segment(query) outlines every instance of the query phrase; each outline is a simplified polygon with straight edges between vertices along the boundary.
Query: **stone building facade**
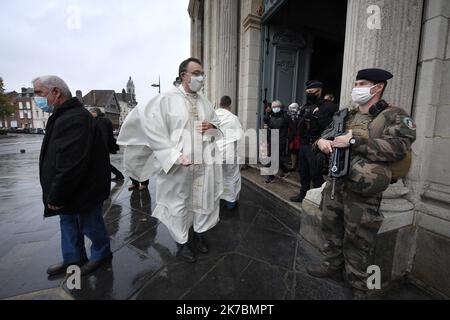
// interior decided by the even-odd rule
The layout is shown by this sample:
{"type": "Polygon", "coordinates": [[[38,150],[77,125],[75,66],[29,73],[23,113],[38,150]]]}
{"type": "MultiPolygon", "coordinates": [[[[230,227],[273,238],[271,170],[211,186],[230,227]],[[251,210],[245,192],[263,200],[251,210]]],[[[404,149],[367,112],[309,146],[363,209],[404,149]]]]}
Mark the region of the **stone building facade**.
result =
{"type": "Polygon", "coordinates": [[[413,147],[413,164],[408,178],[392,190],[384,203],[385,213],[393,218],[390,230],[408,227],[408,231],[396,235],[395,247],[404,249],[402,253],[407,261],[406,271],[413,279],[450,298],[450,171],[448,166],[450,156],[450,0],[319,0],[311,1],[279,0],[191,0],[188,9],[191,20],[191,55],[203,60],[206,77],[205,93],[212,102],[217,104],[222,95],[227,94],[232,98],[234,108],[246,128],[262,128],[263,102],[279,99],[286,105],[297,101],[300,105],[304,100],[304,81],[313,78],[322,80],[326,83],[325,91],[333,93],[339,98],[341,107],[351,103],[350,94],[357,70],[364,68],[378,67],[390,70],[395,76],[387,88],[385,100],[404,109],[414,117],[418,125],[417,140],[413,147]]]}

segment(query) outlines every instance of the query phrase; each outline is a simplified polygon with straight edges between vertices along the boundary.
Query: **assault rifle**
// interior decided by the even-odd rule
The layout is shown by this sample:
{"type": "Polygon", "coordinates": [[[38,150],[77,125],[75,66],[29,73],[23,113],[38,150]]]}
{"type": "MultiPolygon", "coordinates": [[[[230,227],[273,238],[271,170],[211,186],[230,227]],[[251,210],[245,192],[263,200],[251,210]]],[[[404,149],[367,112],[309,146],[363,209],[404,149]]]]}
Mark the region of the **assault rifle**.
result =
{"type": "MultiPolygon", "coordinates": [[[[335,188],[337,179],[347,176],[349,172],[350,166],[350,148],[342,149],[335,148],[330,156],[329,167],[329,176],[332,180],[331,200],[335,200],[335,188]]],[[[345,122],[348,114],[348,109],[343,109],[336,113],[333,118],[333,127],[331,131],[322,137],[324,139],[333,141],[337,137],[342,136],[346,134],[345,122]]]]}

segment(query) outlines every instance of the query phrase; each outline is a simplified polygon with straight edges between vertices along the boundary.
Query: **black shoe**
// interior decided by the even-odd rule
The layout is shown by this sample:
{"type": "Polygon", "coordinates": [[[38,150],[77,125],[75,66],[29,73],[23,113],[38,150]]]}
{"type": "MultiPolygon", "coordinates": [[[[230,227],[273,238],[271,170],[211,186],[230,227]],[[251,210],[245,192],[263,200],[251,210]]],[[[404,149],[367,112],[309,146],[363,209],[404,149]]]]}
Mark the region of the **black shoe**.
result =
{"type": "Polygon", "coordinates": [[[49,276],[53,276],[66,273],[68,267],[74,265],[76,265],[80,267],[87,263],[88,259],[84,259],[77,262],[68,264],[63,263],[59,263],[51,266],[47,268],[47,273],[49,276]]]}
{"type": "Polygon", "coordinates": [[[335,269],[331,267],[329,263],[325,262],[318,264],[309,264],[306,266],[306,270],[308,274],[314,277],[319,278],[330,278],[336,276],[341,276],[342,278],[342,268],[335,269]]]}
{"type": "Polygon", "coordinates": [[[303,196],[299,194],[299,195],[292,197],[290,199],[291,202],[302,203],[304,199],[304,196],[303,196]]]}
{"type": "Polygon", "coordinates": [[[112,261],[113,255],[112,253],[105,258],[101,260],[95,261],[90,261],[81,267],[81,276],[85,276],[90,274],[108,262],[112,261]]]}
{"type": "Polygon", "coordinates": [[[275,179],[270,177],[266,179],[265,182],[267,184],[273,183],[275,179]]]}
{"type": "Polygon", "coordinates": [[[194,239],[195,247],[199,252],[203,254],[207,254],[209,251],[209,249],[207,243],[203,234],[194,232],[194,239]]]}
{"type": "Polygon", "coordinates": [[[177,243],[177,247],[178,249],[176,255],[176,257],[180,260],[188,263],[192,263],[196,262],[196,258],[194,254],[187,243],[185,244],[181,244],[177,243]]]}

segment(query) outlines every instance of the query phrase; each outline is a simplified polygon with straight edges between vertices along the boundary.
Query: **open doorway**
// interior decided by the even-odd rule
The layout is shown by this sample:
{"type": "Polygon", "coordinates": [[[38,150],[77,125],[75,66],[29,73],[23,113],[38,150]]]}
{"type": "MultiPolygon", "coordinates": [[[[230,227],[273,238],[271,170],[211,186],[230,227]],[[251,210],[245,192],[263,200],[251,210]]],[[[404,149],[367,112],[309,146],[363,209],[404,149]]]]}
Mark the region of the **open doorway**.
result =
{"type": "Polygon", "coordinates": [[[283,104],[288,105],[294,101],[302,105],[305,101],[305,82],[311,79],[321,80],[325,83],[324,93],[333,93],[337,100],[337,104],[340,96],[344,51],[347,5],[347,0],[321,0],[309,1],[285,0],[280,2],[276,9],[266,13],[263,19],[263,50],[262,61],[263,65],[262,86],[262,99],[267,101],[280,100],[283,104]]]}

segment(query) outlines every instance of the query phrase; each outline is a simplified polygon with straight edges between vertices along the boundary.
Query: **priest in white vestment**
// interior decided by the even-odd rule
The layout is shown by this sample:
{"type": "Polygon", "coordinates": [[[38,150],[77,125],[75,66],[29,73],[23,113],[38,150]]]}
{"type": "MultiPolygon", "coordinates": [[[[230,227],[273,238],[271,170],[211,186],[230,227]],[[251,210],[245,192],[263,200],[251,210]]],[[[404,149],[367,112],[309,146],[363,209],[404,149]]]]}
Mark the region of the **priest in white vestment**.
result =
{"type": "Polygon", "coordinates": [[[203,233],[214,227],[219,222],[220,198],[223,190],[221,163],[199,161],[198,154],[202,155],[202,150],[214,150],[217,146],[215,141],[208,133],[219,126],[219,122],[212,105],[200,92],[204,81],[203,67],[199,60],[191,58],[181,63],[177,80],[174,87],[168,92],[154,98],[145,106],[138,106],[127,116],[118,138],[118,144],[125,146],[124,165],[129,176],[138,181],[156,175],[156,207],[152,214],[166,226],[177,244],[177,258],[190,263],[197,261],[195,251],[206,254],[209,249],[203,233]],[[189,242],[189,230],[193,226],[194,240],[189,242]]]}
{"type": "Polygon", "coordinates": [[[228,96],[223,96],[220,101],[220,108],[216,110],[219,121],[219,125],[220,129],[223,133],[223,138],[218,141],[217,144],[222,156],[223,162],[222,166],[223,170],[223,192],[221,199],[225,201],[225,209],[231,210],[236,208],[241,189],[241,184],[240,163],[238,155],[238,142],[244,135],[242,126],[238,117],[231,112],[231,98],[228,96]]]}

